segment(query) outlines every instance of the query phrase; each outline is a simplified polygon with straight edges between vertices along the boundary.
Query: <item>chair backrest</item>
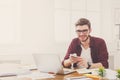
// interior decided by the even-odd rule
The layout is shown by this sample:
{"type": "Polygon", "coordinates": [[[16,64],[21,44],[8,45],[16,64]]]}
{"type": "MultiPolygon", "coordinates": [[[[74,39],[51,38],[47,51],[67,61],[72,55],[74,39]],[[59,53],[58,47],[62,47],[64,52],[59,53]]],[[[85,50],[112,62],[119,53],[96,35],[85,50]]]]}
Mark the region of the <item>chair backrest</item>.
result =
{"type": "Polygon", "coordinates": [[[109,55],[109,61],[108,59],[109,67],[109,68],[114,70],[115,61],[114,58],[115,56],[113,55],[109,55]]]}

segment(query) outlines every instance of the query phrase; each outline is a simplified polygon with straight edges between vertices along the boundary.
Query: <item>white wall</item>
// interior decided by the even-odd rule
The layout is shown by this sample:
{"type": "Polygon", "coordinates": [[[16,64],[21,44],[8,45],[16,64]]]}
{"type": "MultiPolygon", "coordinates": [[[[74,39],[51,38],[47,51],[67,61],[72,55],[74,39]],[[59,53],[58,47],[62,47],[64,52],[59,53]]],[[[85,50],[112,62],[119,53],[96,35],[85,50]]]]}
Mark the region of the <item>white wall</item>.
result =
{"type": "MultiPolygon", "coordinates": [[[[26,61],[30,62],[31,61],[32,63],[31,58],[27,56],[33,53],[52,53],[65,54],[66,50],[66,43],[57,43],[55,42],[54,33],[54,1],[52,0],[17,0],[17,3],[16,0],[13,0],[13,2],[5,1],[2,2],[6,4],[3,6],[8,6],[8,2],[9,3],[17,6],[12,6],[14,7],[10,8],[15,10],[12,12],[16,12],[16,15],[18,16],[13,16],[14,19],[18,21],[18,25],[14,20],[14,23],[8,28],[14,28],[10,30],[12,34],[12,31],[15,33],[10,35],[14,36],[13,37],[11,41],[7,39],[9,39],[9,34],[8,36],[8,34],[5,35],[2,33],[5,37],[7,35],[8,37],[1,41],[0,43],[0,55],[6,57],[3,59],[9,59],[9,55],[13,55],[14,56],[10,58],[12,59],[18,57],[15,55],[22,56],[22,60],[24,57],[24,61],[26,57],[26,61]],[[14,9],[14,8],[18,7],[16,8],[18,9],[14,9]],[[4,40],[5,40],[7,41],[5,42],[4,40]],[[8,56],[8,57],[6,56],[7,54],[8,56]],[[14,25],[13,27],[11,26],[14,25]],[[4,44],[3,42],[2,41],[4,41],[4,44]],[[19,31],[16,31],[17,30],[19,31]]],[[[5,22],[0,28],[5,31],[7,32],[6,29],[8,30],[7,27],[5,30],[3,26],[4,24],[6,28],[8,25],[5,25],[5,22]]],[[[7,14],[3,14],[5,17],[8,13],[9,15],[9,6],[7,10],[8,12],[7,14]]],[[[12,19],[8,17],[9,21],[5,21],[8,22],[12,19]]],[[[14,13],[12,13],[11,11],[11,15],[14,15],[14,13]]],[[[4,9],[4,7],[1,7],[1,9],[4,9]]],[[[2,12],[5,13],[7,12],[2,12]]],[[[2,22],[2,19],[1,20],[2,22]]],[[[10,37],[11,39],[11,36],[10,37]]]]}
{"type": "MultiPolygon", "coordinates": [[[[20,0],[20,15],[18,17],[20,16],[20,25],[19,29],[20,35],[17,36],[21,37],[19,39],[19,43],[15,44],[11,43],[13,44],[6,44],[5,49],[7,50],[0,50],[3,53],[30,53],[38,51],[46,51],[46,48],[49,52],[51,50],[51,46],[54,46],[53,41],[54,43],[53,36],[54,38],[53,33],[53,26],[54,28],[53,23],[53,2],[48,0],[34,0],[36,1],[31,0],[27,1],[29,0],[20,0]]],[[[3,44],[2,48],[4,46],[3,44]]]]}
{"type": "MultiPolygon", "coordinates": [[[[0,3],[4,6],[1,6],[0,9],[4,11],[0,14],[3,16],[10,16],[8,17],[2,17],[2,19],[0,19],[1,22],[5,22],[1,24],[0,23],[1,28],[0,26],[1,31],[0,36],[2,38],[0,41],[0,53],[1,57],[0,59],[20,59],[24,60],[21,62],[26,63],[33,63],[32,57],[31,54],[34,53],[57,53],[62,55],[63,57],[65,54],[72,37],[74,36],[73,31],[74,28],[72,20],[76,19],[79,15],[77,12],[79,12],[79,9],[75,9],[75,7],[78,8],[77,6],[79,6],[77,3],[78,0],[76,2],[73,0],[59,0],[61,1],[57,0],[10,0],[13,2],[7,1],[9,0],[4,0],[4,1],[0,3]],[[67,26],[66,31],[67,29],[67,42],[66,39],[62,39],[62,40],[66,40],[60,42],[56,40],[56,37],[59,38],[59,36],[57,36],[57,33],[55,27],[55,11],[62,8],[62,10],[67,11],[70,16],[72,16],[70,22],[70,30],[67,24],[67,26]],[[56,1],[62,4],[57,5],[60,6],[63,5],[62,7],[60,8],[56,8],[55,5],[56,1]],[[69,5],[72,1],[74,1],[73,5],[72,6],[72,10],[71,9],[71,4],[69,5]],[[64,4],[64,5],[62,3],[62,1],[68,4],[68,5],[64,4]],[[7,13],[3,10],[6,9],[7,13]],[[8,23],[9,23],[9,25],[5,24],[8,23]],[[9,7],[7,6],[11,6],[11,8],[9,7]],[[69,32],[70,34],[70,35],[68,34],[69,32]],[[6,1],[7,3],[4,2],[6,1]],[[70,10],[70,15],[69,13],[70,10]],[[73,10],[72,14],[71,13],[73,10]],[[5,19],[4,21],[2,20],[5,19]],[[64,8],[65,6],[65,10],[64,8]]],[[[113,53],[111,52],[116,50],[116,44],[115,42],[116,38],[116,34],[113,32],[116,32],[114,28],[115,27],[114,22],[114,8],[119,7],[120,1],[118,0],[94,0],[90,2],[87,0],[80,0],[80,1],[85,3],[81,6],[86,6],[81,9],[80,7],[80,16],[86,15],[87,13],[87,17],[88,17],[94,21],[93,19],[94,15],[90,16],[90,13],[94,13],[96,14],[100,12],[98,19],[100,18],[100,23],[98,22],[96,22],[102,25],[98,27],[100,28],[96,28],[94,25],[95,30],[95,32],[93,28],[94,33],[100,31],[98,35],[102,37],[106,40],[110,54],[111,54],[113,53]],[[99,6],[95,8],[93,7],[95,6],[91,6],[94,1],[99,4],[99,6]],[[97,11],[93,10],[96,9],[98,8],[101,9],[97,11]],[[97,2],[101,1],[101,3],[100,4],[97,2]],[[86,4],[89,4],[87,7],[86,4]],[[87,8],[87,12],[86,14],[86,10],[87,8]]],[[[63,34],[62,34],[62,30],[60,35],[66,35],[66,34],[65,29],[63,30],[65,33],[63,34]]],[[[64,38],[66,37],[64,36],[63,36],[64,38]]]]}

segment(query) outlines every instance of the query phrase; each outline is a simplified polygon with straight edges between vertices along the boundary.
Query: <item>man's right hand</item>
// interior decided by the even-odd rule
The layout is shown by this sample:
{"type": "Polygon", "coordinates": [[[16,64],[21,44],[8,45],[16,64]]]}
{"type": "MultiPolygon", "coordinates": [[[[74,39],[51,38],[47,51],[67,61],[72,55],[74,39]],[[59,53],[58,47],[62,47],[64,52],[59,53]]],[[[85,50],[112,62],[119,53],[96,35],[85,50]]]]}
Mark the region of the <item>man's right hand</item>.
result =
{"type": "Polygon", "coordinates": [[[72,56],[71,55],[69,59],[71,63],[77,63],[78,61],[78,57],[76,56],[77,57],[72,56]]]}

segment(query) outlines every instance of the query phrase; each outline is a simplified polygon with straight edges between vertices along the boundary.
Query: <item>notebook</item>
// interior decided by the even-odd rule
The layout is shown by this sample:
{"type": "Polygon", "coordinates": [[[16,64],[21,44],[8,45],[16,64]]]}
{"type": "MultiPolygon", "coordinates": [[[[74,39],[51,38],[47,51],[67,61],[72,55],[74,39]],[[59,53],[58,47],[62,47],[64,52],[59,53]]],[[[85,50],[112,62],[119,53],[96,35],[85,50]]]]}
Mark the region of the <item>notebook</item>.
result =
{"type": "Polygon", "coordinates": [[[63,67],[61,63],[59,55],[55,54],[42,54],[36,53],[38,54],[33,54],[33,56],[37,69],[41,72],[53,73],[58,74],[68,74],[74,72],[75,72],[75,70],[67,69],[63,69],[63,67]]]}

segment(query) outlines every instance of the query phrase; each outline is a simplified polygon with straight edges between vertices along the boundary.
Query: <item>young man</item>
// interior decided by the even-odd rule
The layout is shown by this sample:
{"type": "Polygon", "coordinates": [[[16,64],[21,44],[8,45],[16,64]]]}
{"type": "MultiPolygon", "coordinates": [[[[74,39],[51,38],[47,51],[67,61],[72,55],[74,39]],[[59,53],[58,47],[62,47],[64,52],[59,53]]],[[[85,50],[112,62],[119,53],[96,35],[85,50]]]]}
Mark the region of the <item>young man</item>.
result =
{"type": "Polygon", "coordinates": [[[96,68],[103,67],[108,68],[108,53],[105,41],[103,39],[96,37],[90,36],[91,30],[92,32],[91,25],[91,24],[88,19],[82,18],[78,20],[75,26],[76,26],[76,31],[78,38],[74,38],[71,43],[68,49],[66,56],[64,58],[63,63],[62,61],[63,66],[69,68],[73,66],[73,67],[84,68],[88,68],[86,69],[92,68],[96,68]],[[76,53],[76,57],[75,55],[76,53]]]}

